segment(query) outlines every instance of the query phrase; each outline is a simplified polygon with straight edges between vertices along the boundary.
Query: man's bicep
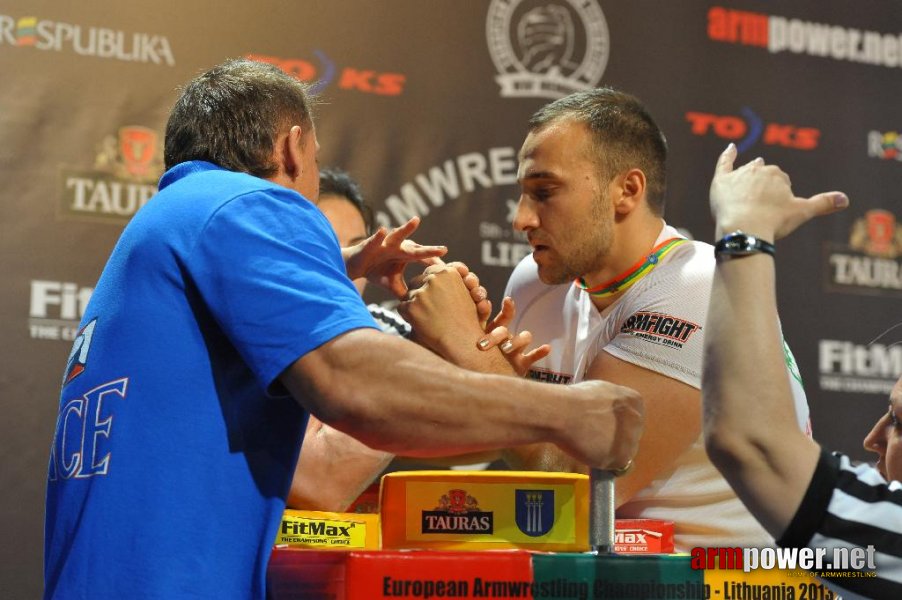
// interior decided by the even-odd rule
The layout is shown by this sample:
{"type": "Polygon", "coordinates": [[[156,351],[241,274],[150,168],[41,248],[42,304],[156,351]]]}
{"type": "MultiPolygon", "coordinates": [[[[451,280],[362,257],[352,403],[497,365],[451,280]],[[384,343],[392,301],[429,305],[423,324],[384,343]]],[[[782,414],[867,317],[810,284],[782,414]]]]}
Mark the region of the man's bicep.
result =
{"type": "Polygon", "coordinates": [[[619,358],[602,350],[587,369],[586,378],[602,380],[633,388],[639,392],[645,401],[645,426],[638,452],[633,462],[634,466],[631,472],[617,481],[617,504],[623,504],[657,477],[671,469],[679,456],[698,440],[701,430],[701,398],[699,390],[681,381],[619,358]]]}

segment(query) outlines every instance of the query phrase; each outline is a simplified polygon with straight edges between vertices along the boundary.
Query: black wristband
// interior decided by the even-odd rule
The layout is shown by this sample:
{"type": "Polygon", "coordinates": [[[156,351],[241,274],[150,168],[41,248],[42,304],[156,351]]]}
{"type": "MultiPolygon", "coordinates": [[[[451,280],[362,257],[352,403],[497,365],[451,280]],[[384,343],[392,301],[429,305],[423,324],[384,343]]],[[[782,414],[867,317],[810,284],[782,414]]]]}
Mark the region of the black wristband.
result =
{"type": "Polygon", "coordinates": [[[775,247],[773,244],[753,235],[747,234],[739,230],[726,235],[715,244],[715,257],[739,257],[759,253],[766,253],[775,258],[775,247]]]}

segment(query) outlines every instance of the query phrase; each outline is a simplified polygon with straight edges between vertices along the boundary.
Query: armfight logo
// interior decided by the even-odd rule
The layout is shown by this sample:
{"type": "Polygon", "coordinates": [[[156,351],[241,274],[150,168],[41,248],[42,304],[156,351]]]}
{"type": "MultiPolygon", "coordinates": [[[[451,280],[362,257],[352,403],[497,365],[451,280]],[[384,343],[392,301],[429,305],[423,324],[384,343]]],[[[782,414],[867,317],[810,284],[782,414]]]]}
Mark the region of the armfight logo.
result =
{"type": "Polygon", "coordinates": [[[498,73],[496,81],[501,86],[501,97],[536,97],[554,99],[595,87],[603,75],[609,56],[609,35],[606,20],[599,5],[593,0],[493,0],[489,5],[486,28],[489,53],[498,73]]]}
{"type": "Polygon", "coordinates": [[[162,145],[156,132],[146,127],[132,125],[119,128],[117,136],[107,135],[97,146],[93,170],[62,169],[62,191],[59,212],[61,218],[85,218],[124,225],[157,191],[157,183],[163,171],[162,145]]]}
{"type": "Polygon", "coordinates": [[[289,75],[305,83],[312,83],[312,93],[318,94],[335,81],[340,89],[385,96],[397,96],[403,92],[406,75],[399,73],[385,72],[349,67],[339,68],[322,50],[313,50],[316,64],[306,59],[276,57],[259,54],[248,54],[247,59],[275,65],[289,75]]]}
{"type": "Polygon", "coordinates": [[[898,33],[883,33],[814,22],[780,16],[731,9],[715,6],[708,10],[707,36],[714,41],[763,48],[772,53],[788,52],[795,54],[895,68],[902,66],[902,36],[898,33]]]}
{"type": "Polygon", "coordinates": [[[47,280],[31,280],[30,292],[29,321],[28,321],[30,337],[34,339],[61,340],[71,342],[78,336],[78,326],[94,288],[81,286],[76,283],[47,280]]]}
{"type": "Polygon", "coordinates": [[[119,30],[53,21],[30,16],[16,18],[0,14],[0,46],[16,47],[21,48],[30,47],[38,50],[73,53],[80,55],[106,59],[174,66],[175,60],[169,41],[165,36],[145,33],[129,33],[119,30]]]}
{"type": "Polygon", "coordinates": [[[646,340],[650,342],[679,349],[684,345],[695,332],[701,329],[699,325],[674,316],[656,312],[640,311],[627,318],[621,327],[619,332],[646,340]]]}
{"type": "Polygon", "coordinates": [[[898,225],[894,213],[881,209],[872,209],[852,224],[848,245],[830,244],[825,245],[825,286],[828,292],[850,293],[896,297],[902,297],[902,228],[898,225]]]}

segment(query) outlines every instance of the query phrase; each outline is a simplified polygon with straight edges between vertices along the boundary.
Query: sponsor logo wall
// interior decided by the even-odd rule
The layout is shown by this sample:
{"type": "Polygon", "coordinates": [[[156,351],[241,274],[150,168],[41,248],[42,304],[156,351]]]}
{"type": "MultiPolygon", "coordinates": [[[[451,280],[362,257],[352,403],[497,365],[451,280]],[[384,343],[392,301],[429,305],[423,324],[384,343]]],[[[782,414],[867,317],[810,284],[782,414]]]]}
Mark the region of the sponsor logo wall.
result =
{"type": "MultiPolygon", "coordinates": [[[[422,217],[418,240],[446,244],[476,271],[497,305],[511,269],[531,250],[525,239],[510,228],[518,198],[517,155],[530,115],[549,100],[608,83],[641,96],[663,128],[670,145],[668,208],[671,224],[710,241],[711,227],[706,197],[713,161],[728,142],[738,143],[744,161],[759,155],[787,170],[800,196],[833,189],[848,191],[853,205],[847,212],[806,226],[777,251],[782,325],[809,394],[815,439],[864,460],[859,441],[885,407],[886,392],[902,370],[902,256],[900,139],[897,100],[902,94],[902,16],[891,0],[860,5],[839,0],[802,0],[785,7],[755,1],[613,2],[606,0],[494,0],[468,3],[397,0],[390,5],[337,0],[309,9],[308,3],[263,2],[210,13],[192,12],[170,0],[148,7],[103,1],[75,6],[13,0],[0,8],[0,140],[0,253],[6,285],[0,299],[5,350],[0,382],[6,418],[0,428],[4,458],[17,468],[4,470],[0,508],[7,540],[0,548],[5,590],[10,597],[40,597],[42,504],[62,373],[78,375],[80,352],[66,369],[73,342],[88,337],[80,318],[118,233],[153,195],[162,171],[163,127],[177,88],[200,71],[229,57],[248,56],[276,65],[324,94],[317,118],[321,165],[342,166],[359,180],[380,224],[394,226],[415,215],[422,217]]],[[[661,343],[682,344],[705,324],[668,322],[666,315],[637,314],[628,333],[653,336],[661,343]]],[[[525,535],[546,528],[549,498],[535,490],[524,490],[514,526],[525,535]]],[[[570,374],[533,372],[536,379],[566,384],[570,374]]],[[[484,513],[490,510],[489,496],[469,489],[484,513]]]]}

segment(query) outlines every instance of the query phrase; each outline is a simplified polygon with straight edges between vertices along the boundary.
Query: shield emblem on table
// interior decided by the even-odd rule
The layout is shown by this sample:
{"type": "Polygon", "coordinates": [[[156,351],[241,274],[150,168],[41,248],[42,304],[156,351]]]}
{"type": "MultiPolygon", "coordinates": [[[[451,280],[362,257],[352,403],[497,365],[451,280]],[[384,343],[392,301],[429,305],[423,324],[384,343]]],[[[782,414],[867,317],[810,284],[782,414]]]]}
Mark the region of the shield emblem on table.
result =
{"type": "Polygon", "coordinates": [[[554,522],[554,490],[521,490],[517,489],[515,493],[515,518],[518,528],[525,534],[531,537],[538,537],[546,534],[552,529],[554,522]]]}

